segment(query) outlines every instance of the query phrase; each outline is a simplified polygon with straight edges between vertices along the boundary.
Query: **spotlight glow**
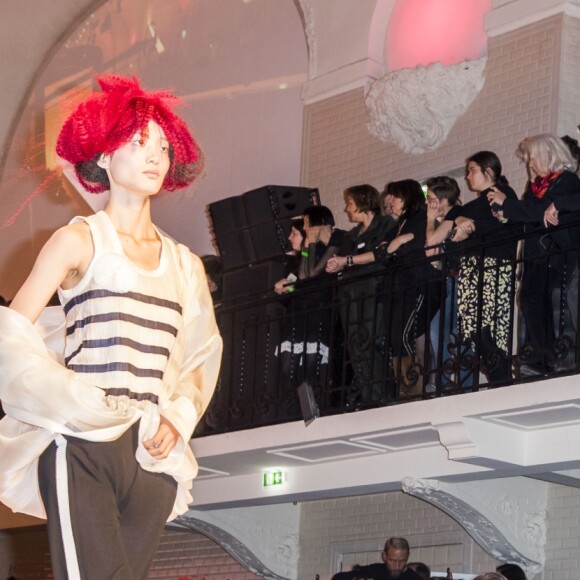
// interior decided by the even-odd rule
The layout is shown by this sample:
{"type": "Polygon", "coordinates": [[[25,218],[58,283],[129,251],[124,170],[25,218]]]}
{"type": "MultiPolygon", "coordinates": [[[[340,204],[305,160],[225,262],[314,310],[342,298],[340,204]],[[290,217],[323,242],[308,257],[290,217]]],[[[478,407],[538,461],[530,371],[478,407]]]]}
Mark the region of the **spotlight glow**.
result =
{"type": "Polygon", "coordinates": [[[397,0],[390,19],[387,32],[385,50],[385,58],[389,71],[394,71],[404,68],[413,68],[419,65],[427,65],[437,61],[447,65],[455,64],[467,59],[476,60],[487,53],[487,37],[484,30],[484,15],[492,8],[492,0],[397,0]]]}

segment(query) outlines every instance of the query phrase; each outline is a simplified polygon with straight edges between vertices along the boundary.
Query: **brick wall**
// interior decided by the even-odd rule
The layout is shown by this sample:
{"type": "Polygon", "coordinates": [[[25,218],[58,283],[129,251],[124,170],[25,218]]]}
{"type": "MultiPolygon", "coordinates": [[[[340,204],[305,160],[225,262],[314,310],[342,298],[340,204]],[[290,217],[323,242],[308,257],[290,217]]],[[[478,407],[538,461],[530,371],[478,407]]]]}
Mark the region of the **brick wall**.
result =
{"type": "MultiPolygon", "coordinates": [[[[433,175],[462,168],[466,157],[477,150],[490,149],[496,152],[502,161],[505,174],[518,192],[522,192],[527,178],[525,170],[514,154],[518,142],[527,135],[558,131],[559,83],[564,22],[568,38],[564,61],[567,78],[576,78],[578,74],[577,41],[574,37],[577,21],[559,15],[489,40],[485,85],[464,116],[458,120],[444,144],[436,150],[422,155],[403,154],[396,146],[382,143],[367,131],[368,118],[363,100],[363,89],[355,90],[306,107],[304,119],[302,184],[320,188],[322,201],[334,211],[340,225],[346,226],[343,210],[342,192],[347,186],[359,183],[370,183],[381,189],[387,181],[408,178],[423,179],[433,175]]],[[[562,99],[574,110],[576,103],[567,90],[562,92],[562,99]]]]}
{"type": "Polygon", "coordinates": [[[357,497],[302,503],[300,527],[300,557],[298,575],[299,580],[314,580],[316,573],[323,579],[336,572],[342,560],[343,569],[349,569],[355,563],[364,564],[380,561],[380,553],[386,539],[391,536],[402,536],[408,538],[412,549],[411,560],[423,561],[437,571],[444,571],[449,566],[455,572],[472,573],[495,570],[496,561],[484,552],[461,527],[457,522],[435,507],[421,500],[398,491],[357,497]]]}
{"type": "Polygon", "coordinates": [[[548,508],[546,554],[546,564],[543,580],[578,580],[580,576],[580,489],[555,484],[550,486],[548,493],[548,508]]]}
{"type": "Polygon", "coordinates": [[[254,580],[257,576],[247,571],[224,550],[213,541],[198,533],[185,531],[166,530],[163,535],[152,566],[150,570],[149,579],[154,580],[160,579],[175,580],[183,576],[196,580],[254,580]]]}
{"type": "Polygon", "coordinates": [[[580,19],[566,16],[563,20],[560,86],[558,124],[558,135],[568,134],[573,137],[578,138],[577,126],[580,122],[580,108],[579,104],[580,86],[580,69],[578,65],[580,58],[580,19]]]}
{"type": "Polygon", "coordinates": [[[35,526],[33,527],[19,528],[8,531],[0,531],[0,578],[3,580],[9,577],[12,564],[14,567],[13,574],[19,580],[52,580],[48,541],[45,526],[35,526]]]}
{"type": "MultiPolygon", "coordinates": [[[[255,580],[257,576],[247,571],[218,545],[201,534],[185,531],[166,530],[163,535],[149,574],[149,580],[176,580],[181,577],[187,577],[193,580],[255,580]]],[[[0,532],[0,579],[8,578],[11,564],[15,565],[14,575],[19,580],[52,580],[47,534],[44,526],[39,526],[0,532]]]]}

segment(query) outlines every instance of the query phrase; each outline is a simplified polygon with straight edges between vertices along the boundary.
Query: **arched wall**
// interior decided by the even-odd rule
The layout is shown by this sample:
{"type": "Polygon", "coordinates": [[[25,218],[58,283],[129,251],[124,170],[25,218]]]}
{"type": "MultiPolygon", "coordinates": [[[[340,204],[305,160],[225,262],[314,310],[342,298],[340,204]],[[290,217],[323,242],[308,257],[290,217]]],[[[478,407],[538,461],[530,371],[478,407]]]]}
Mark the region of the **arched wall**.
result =
{"type": "Polygon", "coordinates": [[[206,155],[206,171],[188,192],[158,197],[153,206],[154,221],[164,230],[200,254],[214,252],[205,208],[213,201],[268,184],[299,185],[303,107],[299,92],[307,76],[307,49],[300,15],[293,0],[275,3],[259,0],[241,2],[190,0],[148,0],[145,4],[131,0],[88,3],[98,10],[81,13],[81,22],[71,16],[69,20],[79,24],[58,35],[57,47],[36,74],[18,122],[14,126],[0,184],[0,293],[11,299],[31,267],[35,256],[52,231],[76,215],[91,211],[69,183],[44,171],[44,164],[61,121],[59,109],[71,86],[90,85],[95,72],[108,71],[120,74],[138,73],[147,89],[173,87],[188,105],[180,111],[192,128],[206,155]]]}

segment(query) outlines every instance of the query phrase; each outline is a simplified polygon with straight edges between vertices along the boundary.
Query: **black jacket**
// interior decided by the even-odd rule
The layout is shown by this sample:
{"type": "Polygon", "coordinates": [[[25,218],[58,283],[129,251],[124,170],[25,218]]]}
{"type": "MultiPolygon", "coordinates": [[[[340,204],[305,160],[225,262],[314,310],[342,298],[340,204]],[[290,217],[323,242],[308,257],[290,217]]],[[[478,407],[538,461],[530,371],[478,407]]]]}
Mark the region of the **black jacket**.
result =
{"type": "MultiPolygon", "coordinates": [[[[349,572],[339,572],[332,577],[332,580],[355,580],[359,579],[372,580],[389,580],[393,578],[384,563],[378,563],[359,567],[358,566],[357,570],[349,572]]],[[[422,580],[422,577],[412,570],[407,568],[398,578],[401,580],[422,580]]]]}

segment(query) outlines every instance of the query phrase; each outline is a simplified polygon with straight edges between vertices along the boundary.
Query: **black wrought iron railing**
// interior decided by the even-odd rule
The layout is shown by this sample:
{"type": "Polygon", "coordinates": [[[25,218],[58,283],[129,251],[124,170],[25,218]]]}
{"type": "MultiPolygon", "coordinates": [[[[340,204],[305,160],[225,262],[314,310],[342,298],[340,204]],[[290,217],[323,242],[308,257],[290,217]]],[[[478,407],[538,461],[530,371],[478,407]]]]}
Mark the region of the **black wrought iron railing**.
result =
{"type": "Polygon", "coordinates": [[[321,416],[487,389],[579,371],[580,352],[577,339],[579,220],[547,230],[540,226],[506,226],[498,232],[459,243],[449,241],[437,249],[438,253],[427,257],[425,251],[391,257],[386,263],[349,269],[338,275],[327,275],[297,283],[294,291],[281,297],[272,292],[225,301],[215,310],[224,341],[224,354],[219,384],[212,403],[197,430],[199,436],[297,420],[316,411],[311,403],[297,395],[300,385],[312,394],[321,416]]]}

